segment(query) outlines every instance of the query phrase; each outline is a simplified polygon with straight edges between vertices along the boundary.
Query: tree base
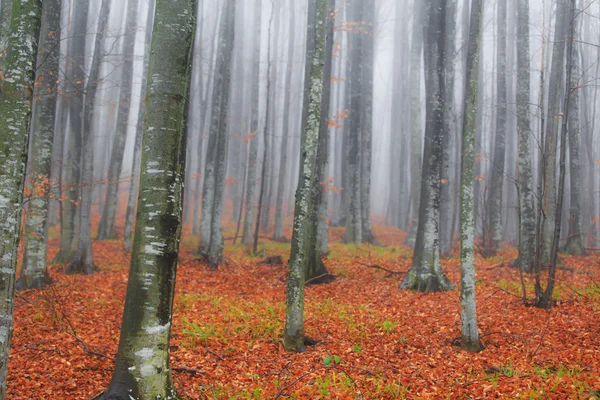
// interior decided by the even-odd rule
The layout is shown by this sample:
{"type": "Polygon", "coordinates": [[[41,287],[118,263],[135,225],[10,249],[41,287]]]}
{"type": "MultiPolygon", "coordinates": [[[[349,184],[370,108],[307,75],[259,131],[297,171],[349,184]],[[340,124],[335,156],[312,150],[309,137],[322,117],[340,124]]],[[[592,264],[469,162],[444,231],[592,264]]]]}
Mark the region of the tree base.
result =
{"type": "Polygon", "coordinates": [[[452,290],[453,286],[445,276],[438,276],[430,274],[426,276],[419,276],[415,271],[409,271],[405,279],[400,287],[402,289],[411,290],[424,293],[433,293],[452,290]]]}
{"type": "Polygon", "coordinates": [[[291,241],[284,236],[279,237],[273,236],[272,238],[271,236],[271,241],[279,243],[290,243],[291,241]]]}
{"type": "Polygon", "coordinates": [[[80,274],[81,275],[92,275],[100,269],[96,265],[92,263],[90,264],[80,259],[75,259],[69,263],[65,270],[65,274],[72,275],[80,274]]]}
{"type": "Polygon", "coordinates": [[[23,274],[18,278],[15,284],[15,289],[21,291],[21,290],[38,289],[42,289],[49,285],[52,282],[47,273],[46,273],[41,276],[31,277],[26,276],[23,274]]]}
{"type": "MultiPolygon", "coordinates": [[[[138,400],[137,397],[132,396],[133,389],[126,389],[122,386],[117,390],[109,388],[107,391],[92,400],[129,400],[133,399],[138,400]]],[[[169,400],[184,400],[183,397],[179,396],[175,388],[171,388],[166,392],[170,393],[168,397],[169,400]]]]}
{"type": "Polygon", "coordinates": [[[282,341],[283,346],[285,350],[289,352],[304,353],[307,346],[313,346],[322,342],[319,340],[305,336],[301,338],[292,338],[284,334],[282,341]]]}
{"type": "Polygon", "coordinates": [[[469,338],[466,338],[462,337],[460,341],[460,347],[465,350],[470,352],[477,353],[478,353],[484,350],[485,348],[481,342],[482,341],[473,341],[469,338]]]}

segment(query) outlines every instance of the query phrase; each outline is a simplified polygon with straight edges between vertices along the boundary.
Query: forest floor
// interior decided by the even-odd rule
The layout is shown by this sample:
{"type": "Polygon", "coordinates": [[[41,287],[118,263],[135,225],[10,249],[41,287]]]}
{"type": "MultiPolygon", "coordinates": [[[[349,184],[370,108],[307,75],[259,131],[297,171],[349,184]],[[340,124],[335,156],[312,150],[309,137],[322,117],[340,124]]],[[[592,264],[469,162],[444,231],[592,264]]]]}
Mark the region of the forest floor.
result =
{"type": "MultiPolygon", "coordinates": [[[[477,295],[480,332],[486,349],[478,354],[467,353],[456,346],[460,325],[459,290],[427,295],[398,289],[404,273],[409,268],[412,251],[402,244],[405,236],[396,229],[377,226],[374,233],[386,247],[342,245],[343,229],[331,229],[331,252],[325,263],[336,279],[331,284],[306,288],[306,334],[321,341],[303,354],[287,354],[279,343],[285,320],[286,267],[258,264],[266,256],[280,254],[287,261],[290,244],[266,243],[260,258],[249,257],[242,245],[226,245],[227,264],[214,273],[192,255],[198,237],[184,235],[177,279],[171,346],[171,362],[176,386],[183,397],[190,399],[311,399],[328,398],[351,399],[535,398],[580,399],[600,398],[600,255],[562,258],[570,268],[558,271],[555,306],[549,311],[523,305],[520,273],[506,265],[516,257],[515,249],[507,249],[491,260],[477,259],[477,295]]],[[[92,276],[65,276],[60,265],[50,267],[53,284],[45,290],[20,292],[15,301],[15,328],[9,362],[8,397],[12,399],[91,399],[101,393],[109,383],[116,354],[130,260],[120,241],[94,242],[94,258],[101,271],[92,276]]],[[[442,263],[451,281],[458,286],[460,274],[457,254],[442,263]]],[[[524,277],[528,297],[533,295],[533,276],[524,277]]],[[[49,259],[57,252],[58,240],[51,240],[49,259]]],[[[228,229],[224,236],[233,236],[228,229]]]]}

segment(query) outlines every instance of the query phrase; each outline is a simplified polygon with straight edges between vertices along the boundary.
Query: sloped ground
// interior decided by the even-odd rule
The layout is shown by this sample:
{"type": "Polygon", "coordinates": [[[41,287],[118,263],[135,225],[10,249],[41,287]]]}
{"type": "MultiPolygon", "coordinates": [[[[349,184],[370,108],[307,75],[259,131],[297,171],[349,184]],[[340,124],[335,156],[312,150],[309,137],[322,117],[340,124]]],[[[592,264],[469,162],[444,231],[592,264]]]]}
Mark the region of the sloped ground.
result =
{"type": "MultiPolygon", "coordinates": [[[[323,341],[303,354],[285,354],[279,342],[284,322],[286,266],[257,265],[260,259],[247,256],[243,246],[227,246],[228,265],[213,273],[190,254],[198,238],[185,236],[178,274],[171,353],[176,385],[183,396],[192,399],[354,398],[373,399],[402,398],[526,398],[587,399],[600,397],[600,256],[563,259],[572,269],[558,272],[557,305],[549,311],[523,306],[519,273],[505,265],[517,255],[513,249],[490,261],[478,260],[478,308],[480,329],[486,349],[477,355],[465,352],[453,345],[459,334],[459,291],[426,295],[398,290],[403,275],[372,267],[376,265],[391,271],[406,271],[410,264],[410,250],[402,245],[405,236],[393,228],[376,227],[376,236],[389,247],[341,245],[342,229],[332,229],[332,250],[326,265],[338,278],[329,285],[306,288],[306,329],[308,336],[323,341]]],[[[90,277],[61,275],[59,265],[51,268],[54,285],[46,290],[23,292],[16,298],[15,327],[9,367],[9,399],[91,399],[108,386],[117,348],[129,261],[119,242],[94,243],[95,259],[102,272],[90,277]]],[[[456,257],[443,261],[446,272],[457,286],[459,279],[459,261],[456,257]]],[[[281,254],[287,259],[290,245],[266,244],[263,256],[281,254]]],[[[528,296],[532,296],[532,277],[525,277],[528,296]]],[[[50,258],[56,253],[58,242],[52,240],[50,258]]]]}

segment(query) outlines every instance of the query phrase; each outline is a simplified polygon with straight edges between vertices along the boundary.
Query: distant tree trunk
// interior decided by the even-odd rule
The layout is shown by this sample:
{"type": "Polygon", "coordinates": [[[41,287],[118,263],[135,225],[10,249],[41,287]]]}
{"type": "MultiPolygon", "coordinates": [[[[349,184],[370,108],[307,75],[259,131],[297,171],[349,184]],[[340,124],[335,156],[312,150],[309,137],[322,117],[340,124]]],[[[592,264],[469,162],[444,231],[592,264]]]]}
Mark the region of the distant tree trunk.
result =
{"type": "Polygon", "coordinates": [[[361,147],[361,123],[363,114],[361,96],[363,74],[363,48],[361,44],[361,35],[365,34],[361,28],[363,20],[363,2],[350,5],[352,12],[349,19],[352,24],[353,28],[349,35],[349,70],[348,74],[350,95],[350,113],[348,123],[348,153],[347,163],[348,183],[345,187],[348,203],[348,209],[346,215],[346,228],[344,240],[347,243],[355,243],[359,244],[363,242],[361,195],[361,158],[362,154],[361,147]]]}
{"type": "MultiPolygon", "coordinates": [[[[143,126],[145,115],[145,105],[142,100],[139,107],[136,128],[136,132],[132,165],[132,179],[129,190],[125,226],[125,249],[129,252],[132,248],[132,237],[139,184],[140,176],[141,161],[143,133],[143,126]]],[[[146,32],[145,42],[144,46],[145,50],[145,56],[142,76],[146,78],[148,71],[149,53],[152,37],[154,10],[154,0],[150,0],[148,7],[148,11],[145,28],[146,32]]],[[[142,79],[142,86],[140,92],[140,98],[144,99],[146,95],[147,85],[147,79],[142,79]]]]}
{"type": "Polygon", "coordinates": [[[105,34],[110,12],[110,7],[112,0],[103,0],[100,11],[91,66],[86,85],[86,90],[83,114],[83,128],[81,140],[82,154],[81,164],[82,168],[81,178],[79,182],[81,193],[79,219],[79,237],[77,250],[73,255],[65,271],[68,274],[92,274],[96,268],[93,262],[91,235],[91,217],[93,170],[93,119],[100,69],[105,34]]]}
{"type": "MultiPolygon", "coordinates": [[[[454,98],[455,90],[456,71],[455,62],[447,62],[445,70],[446,77],[445,78],[446,83],[445,90],[444,141],[444,156],[442,168],[442,176],[440,214],[440,253],[444,256],[449,256],[453,241],[453,231],[455,208],[455,191],[457,186],[454,177],[454,155],[457,150],[457,140],[454,122],[456,115],[455,109],[456,103],[454,98]]],[[[456,53],[456,32],[457,0],[448,0],[446,16],[446,51],[452,58],[456,53]]]]}
{"type": "Polygon", "coordinates": [[[273,7],[271,11],[271,15],[268,26],[267,45],[267,72],[265,116],[263,130],[263,159],[261,177],[260,181],[261,181],[258,201],[257,216],[255,224],[253,244],[253,254],[257,254],[259,233],[262,220],[261,219],[261,214],[263,211],[263,202],[267,187],[268,166],[269,162],[268,156],[269,156],[269,120],[271,109],[271,104],[273,95],[271,92],[271,70],[272,66],[271,53],[271,35],[274,15],[276,11],[273,7]]]}
{"type": "Polygon", "coordinates": [[[288,155],[288,138],[295,122],[290,116],[291,96],[293,67],[291,63],[294,59],[294,53],[296,32],[295,23],[296,18],[295,11],[295,0],[289,0],[290,14],[288,40],[288,62],[290,63],[286,69],[285,89],[283,111],[283,123],[285,127],[282,133],[282,139],[280,149],[280,155],[278,172],[279,176],[276,199],[276,207],[273,239],[276,241],[285,241],[283,230],[283,220],[284,216],[283,212],[285,185],[287,173],[288,155]]]}
{"type": "MultiPolygon", "coordinates": [[[[203,212],[210,212],[210,227],[208,248],[202,253],[207,259],[210,269],[217,269],[223,258],[222,214],[224,198],[226,171],[227,139],[230,110],[229,106],[232,58],[234,48],[235,16],[235,0],[228,0],[225,6],[219,38],[219,48],[222,54],[217,61],[217,68],[222,69],[221,79],[214,82],[219,84],[221,93],[217,96],[219,101],[213,109],[213,120],[211,126],[211,138],[213,142],[213,147],[209,146],[209,150],[214,151],[214,169],[212,183],[212,188],[205,185],[204,190],[213,192],[212,208],[207,209],[203,208],[203,212]]],[[[203,231],[202,241],[205,240],[203,231]]]]}
{"type": "Polygon", "coordinates": [[[128,130],[133,88],[132,84],[133,78],[134,58],[135,42],[137,30],[138,4],[138,0],[128,0],[127,7],[126,34],[124,42],[124,49],[125,59],[123,64],[122,77],[123,86],[120,93],[117,121],[116,133],[111,152],[111,158],[108,168],[108,181],[103,213],[101,218],[97,236],[97,240],[115,239],[117,235],[115,228],[115,224],[118,201],[119,184],[123,161],[128,130]]]}
{"type": "Polygon", "coordinates": [[[360,131],[360,208],[362,241],[367,243],[378,244],[371,227],[370,214],[371,177],[372,157],[373,117],[374,68],[375,60],[375,23],[376,19],[375,6],[375,0],[362,0],[362,17],[367,27],[366,32],[360,33],[360,42],[362,57],[364,61],[361,60],[362,66],[360,70],[362,74],[360,85],[361,94],[360,98],[362,102],[361,110],[360,131]]]}
{"type": "Polygon", "coordinates": [[[423,173],[419,211],[419,227],[416,240],[412,266],[400,288],[428,292],[450,290],[452,286],[441,267],[439,255],[439,228],[440,186],[440,177],[443,153],[444,90],[445,40],[444,36],[446,20],[445,16],[446,6],[446,0],[432,0],[426,7],[426,20],[425,27],[424,54],[426,78],[426,120],[425,143],[423,157],[423,173]]]}
{"type": "Polygon", "coordinates": [[[518,17],[517,28],[517,61],[518,65],[517,100],[518,149],[519,153],[518,170],[519,206],[520,223],[519,258],[520,269],[526,272],[533,272],[535,256],[535,204],[533,188],[532,154],[531,139],[532,135],[530,119],[530,55],[529,32],[529,0],[519,0],[517,10],[518,17]]]}
{"type": "Polygon", "coordinates": [[[476,305],[475,260],[475,219],[474,208],[475,204],[474,189],[474,172],[476,148],[476,128],[477,114],[479,57],[482,38],[482,28],[483,0],[472,0],[471,15],[466,72],[465,80],[467,85],[463,108],[462,151],[460,219],[461,245],[461,320],[462,324],[461,335],[461,346],[468,351],[477,352],[482,350],[478,329],[476,305]]]}
{"type": "Polygon", "coordinates": [[[4,68],[4,78],[0,92],[0,143],[4,144],[0,148],[0,290],[1,294],[0,311],[0,400],[6,399],[6,381],[10,344],[13,328],[14,293],[23,196],[22,192],[26,173],[29,128],[35,79],[35,67],[42,14],[42,1],[24,1],[14,0],[11,27],[11,33],[6,50],[8,55],[4,68]]]}
{"type": "MultiPolygon", "coordinates": [[[[212,240],[213,226],[218,225],[220,230],[221,219],[213,222],[216,208],[223,208],[218,203],[219,194],[215,193],[224,183],[224,171],[220,173],[221,163],[225,163],[225,148],[222,143],[227,140],[226,121],[228,110],[231,55],[233,50],[228,48],[228,41],[229,31],[234,29],[225,11],[230,5],[228,1],[222,13],[220,21],[216,59],[212,98],[212,104],[210,124],[202,196],[202,212],[200,226],[200,244],[199,253],[208,259],[212,240]]],[[[216,249],[220,237],[216,237],[212,246],[216,249]]],[[[214,259],[219,258],[216,252],[214,259]]]]}
{"type": "Polygon", "coordinates": [[[556,6],[556,20],[549,81],[550,82],[548,96],[546,118],[547,119],[545,136],[541,170],[542,177],[543,199],[544,204],[542,225],[543,233],[543,243],[537,244],[543,248],[543,259],[548,261],[551,257],[552,231],[555,225],[554,218],[556,211],[556,157],[558,136],[560,125],[560,119],[558,115],[560,111],[560,88],[564,75],[565,43],[568,21],[568,6],[562,2],[558,2],[556,6]]]}
{"type": "Polygon", "coordinates": [[[253,242],[254,211],[256,188],[256,183],[258,152],[258,134],[259,121],[260,71],[261,37],[262,15],[262,0],[257,0],[258,2],[254,10],[255,14],[254,29],[255,34],[254,41],[254,61],[252,77],[252,89],[251,94],[252,104],[250,130],[251,130],[249,155],[248,160],[246,203],[243,231],[243,237],[242,242],[248,247],[252,246],[253,242]]]}
{"type": "Polygon", "coordinates": [[[290,260],[286,302],[286,321],[283,336],[283,346],[288,351],[305,352],[304,317],[304,289],[310,250],[316,243],[309,243],[311,224],[311,213],[314,213],[313,192],[316,177],[315,168],[320,136],[322,124],[328,122],[328,105],[322,102],[324,87],[330,85],[330,71],[324,69],[328,26],[330,36],[333,32],[331,21],[328,25],[328,15],[333,12],[335,6],[332,0],[310,0],[308,14],[306,67],[305,74],[305,91],[303,109],[303,131],[302,136],[300,178],[296,194],[296,201],[290,260]]]}
{"type": "Polygon", "coordinates": [[[419,223],[419,210],[421,190],[422,146],[421,88],[423,45],[423,41],[424,3],[418,0],[415,0],[413,7],[413,21],[410,59],[410,102],[411,126],[410,149],[411,203],[411,215],[410,230],[405,243],[414,247],[419,223]]]}
{"type": "Polygon", "coordinates": [[[82,116],[84,112],[85,82],[86,37],[88,28],[89,0],[76,1],[74,8],[74,14],[73,31],[69,46],[69,60],[67,64],[66,79],[68,83],[64,96],[68,98],[69,131],[64,151],[67,156],[66,158],[63,185],[66,192],[62,201],[63,209],[63,217],[61,223],[61,240],[59,252],[52,262],[63,263],[71,260],[78,247],[77,223],[79,219],[80,188],[82,149],[81,141],[83,126],[82,116]]]}
{"type": "Polygon", "coordinates": [[[139,400],[162,399],[181,399],[174,388],[169,359],[169,342],[176,271],[182,219],[182,187],[185,174],[186,116],[189,80],[194,34],[195,0],[178,1],[156,0],[156,16],[150,56],[148,76],[149,82],[146,98],[147,112],[145,116],[138,217],[135,230],[134,244],[118,352],[112,380],[106,392],[100,396],[101,400],[134,398],[139,400]]]}
{"type": "Polygon", "coordinates": [[[488,204],[486,219],[488,230],[485,246],[485,256],[493,256],[499,250],[502,238],[503,191],[505,170],[507,113],[507,69],[506,65],[507,53],[507,4],[505,0],[498,3],[498,25],[496,66],[497,80],[496,125],[494,148],[489,189],[488,204]]]}
{"type": "Polygon", "coordinates": [[[555,285],[559,243],[560,239],[566,172],[567,137],[570,117],[570,102],[573,90],[572,84],[574,36],[576,0],[570,0],[568,4],[564,4],[567,9],[564,16],[565,21],[568,27],[566,38],[566,70],[567,74],[565,82],[564,103],[564,111],[562,117],[562,123],[560,139],[559,182],[554,221],[554,229],[551,250],[550,267],[548,275],[548,280],[546,288],[542,290],[540,265],[537,266],[535,288],[536,294],[535,307],[548,309],[552,307],[553,290],[555,285]]]}
{"type": "Polygon", "coordinates": [[[581,199],[582,187],[581,154],[580,156],[581,144],[580,101],[581,85],[580,78],[582,74],[579,67],[579,55],[577,46],[573,46],[571,80],[571,90],[575,90],[571,95],[569,104],[570,108],[569,112],[570,120],[568,121],[569,135],[568,145],[569,149],[570,203],[570,212],[568,230],[568,236],[565,251],[570,254],[580,256],[585,255],[583,236],[582,215],[581,211],[582,203],[581,199]]]}
{"type": "Polygon", "coordinates": [[[34,89],[35,104],[32,123],[33,127],[31,138],[29,161],[29,168],[34,184],[25,223],[24,242],[24,256],[21,274],[15,287],[19,290],[45,287],[49,280],[46,261],[47,250],[48,217],[51,183],[52,149],[54,142],[54,137],[57,95],[57,78],[59,71],[61,19],[61,0],[46,0],[43,4],[42,20],[38,59],[37,83],[34,89]]]}

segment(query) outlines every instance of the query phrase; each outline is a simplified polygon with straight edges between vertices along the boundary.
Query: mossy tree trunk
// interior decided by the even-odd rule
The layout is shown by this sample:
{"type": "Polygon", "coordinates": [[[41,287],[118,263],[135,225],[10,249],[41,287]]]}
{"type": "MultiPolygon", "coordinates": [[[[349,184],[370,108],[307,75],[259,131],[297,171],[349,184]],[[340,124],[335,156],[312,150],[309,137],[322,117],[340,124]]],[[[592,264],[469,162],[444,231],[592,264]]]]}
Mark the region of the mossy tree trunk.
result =
{"type": "Polygon", "coordinates": [[[5,66],[0,98],[0,255],[0,291],[1,295],[0,308],[0,400],[6,399],[6,381],[10,344],[13,328],[14,292],[19,238],[21,225],[22,193],[26,172],[29,127],[34,89],[35,68],[41,24],[42,0],[15,0],[12,4],[11,33],[7,48],[8,56],[5,66]]]}
{"type": "Polygon", "coordinates": [[[183,0],[175,2],[166,0],[156,0],[155,19],[148,74],[148,92],[145,99],[147,111],[145,116],[139,201],[132,257],[119,346],[114,373],[109,388],[99,399],[134,399],[138,400],[179,399],[173,384],[169,358],[169,340],[177,261],[181,230],[183,181],[185,174],[186,116],[189,81],[195,26],[195,0],[183,0]]]}
{"type": "Polygon", "coordinates": [[[443,155],[444,91],[445,46],[444,36],[446,20],[445,16],[446,6],[446,0],[434,0],[425,5],[425,29],[424,52],[426,79],[426,125],[418,228],[412,266],[400,288],[428,292],[450,290],[452,286],[441,267],[439,251],[439,235],[440,177],[443,155]]]}
{"type": "Polygon", "coordinates": [[[59,47],[59,42],[61,35],[61,0],[48,0],[43,3],[42,20],[38,59],[37,83],[34,89],[34,109],[29,160],[29,168],[33,183],[32,197],[29,202],[29,209],[26,216],[24,238],[24,256],[21,274],[16,284],[19,290],[45,287],[49,280],[46,261],[47,251],[48,217],[51,185],[52,150],[54,141],[55,123],[60,52],[59,47]]]}
{"type": "Polygon", "coordinates": [[[461,189],[460,213],[461,257],[461,320],[462,324],[461,335],[461,346],[467,350],[476,352],[482,349],[478,331],[476,304],[475,265],[475,218],[474,209],[475,205],[474,174],[476,147],[476,125],[478,109],[478,84],[479,58],[482,36],[482,30],[483,0],[473,0],[471,7],[471,16],[465,81],[467,85],[463,108],[462,148],[461,189]]]}
{"type": "Polygon", "coordinates": [[[303,113],[300,176],[296,196],[295,210],[286,301],[286,320],[283,338],[284,348],[288,351],[305,352],[304,317],[304,289],[311,252],[318,251],[315,240],[316,236],[314,193],[314,185],[318,184],[316,166],[320,134],[326,134],[329,114],[329,104],[324,102],[324,86],[330,86],[330,71],[331,61],[328,54],[329,69],[325,69],[327,52],[331,52],[332,40],[326,36],[333,36],[333,24],[334,4],[333,0],[312,0],[309,4],[305,82],[303,113]]]}

